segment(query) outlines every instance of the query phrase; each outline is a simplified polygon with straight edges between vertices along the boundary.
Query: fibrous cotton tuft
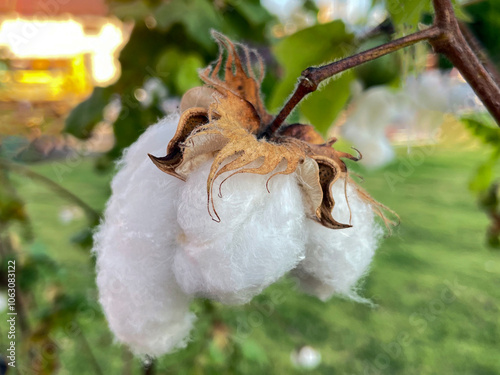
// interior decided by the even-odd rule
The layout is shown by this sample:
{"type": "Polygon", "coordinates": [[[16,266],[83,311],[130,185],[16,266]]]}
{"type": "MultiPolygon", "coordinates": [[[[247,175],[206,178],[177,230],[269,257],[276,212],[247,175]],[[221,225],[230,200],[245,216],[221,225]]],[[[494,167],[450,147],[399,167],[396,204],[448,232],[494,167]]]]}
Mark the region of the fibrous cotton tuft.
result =
{"type": "Polygon", "coordinates": [[[305,258],[294,271],[294,275],[298,277],[300,286],[305,292],[314,295],[323,300],[327,300],[335,293],[360,301],[355,289],[357,282],[367,271],[383,231],[376,221],[371,206],[361,199],[353,185],[348,183],[345,191],[345,180],[338,180],[332,187],[334,198],[336,203],[332,215],[343,222],[349,222],[351,217],[352,227],[341,230],[331,230],[312,221],[307,221],[305,231],[308,235],[305,258]]]}
{"type": "Polygon", "coordinates": [[[178,202],[176,198],[183,182],[160,171],[147,158],[147,152],[162,152],[177,127],[178,116],[165,119],[148,129],[125,153],[120,163],[120,170],[112,181],[112,195],[107,205],[103,221],[94,236],[94,249],[97,259],[97,283],[100,293],[99,298],[110,327],[118,340],[127,344],[138,355],[159,355],[185,345],[195,317],[189,311],[190,296],[186,295],[176,283],[172,265],[178,247],[177,241],[180,231],[176,216],[178,202]]]}
{"type": "Polygon", "coordinates": [[[229,178],[221,188],[222,198],[215,196],[215,206],[221,222],[212,221],[207,212],[207,198],[206,187],[211,161],[189,175],[180,195],[177,220],[183,231],[182,238],[182,245],[175,257],[174,270],[177,281],[186,293],[209,298],[228,304],[239,304],[247,302],[254,296],[296,266],[303,257],[306,235],[303,230],[306,221],[301,200],[301,193],[294,175],[277,175],[269,181],[269,193],[266,189],[266,182],[271,176],[242,173],[229,178]]]}
{"type": "Polygon", "coordinates": [[[243,304],[291,270],[298,277],[304,290],[325,300],[335,293],[358,299],[355,289],[356,283],[367,271],[381,232],[375,221],[371,206],[359,197],[356,188],[348,183],[347,192],[350,211],[344,193],[344,179],[333,184],[333,194],[336,204],[332,215],[342,223],[347,223],[352,212],[352,228],[337,230],[329,229],[305,216],[303,193],[295,173],[274,176],[245,173],[236,174],[224,182],[218,195],[220,183],[225,176],[218,177],[214,189],[214,206],[221,222],[214,221],[207,211],[207,181],[212,159],[192,171],[184,181],[162,172],[148,158],[147,153],[161,154],[175,132],[179,119],[178,115],[164,119],[150,127],[124,154],[112,183],[112,195],[107,205],[103,221],[96,232],[94,249],[97,259],[97,282],[102,306],[110,327],[119,341],[125,343],[138,355],[157,356],[186,346],[195,317],[188,309],[193,296],[208,298],[227,304],[243,304]]]}

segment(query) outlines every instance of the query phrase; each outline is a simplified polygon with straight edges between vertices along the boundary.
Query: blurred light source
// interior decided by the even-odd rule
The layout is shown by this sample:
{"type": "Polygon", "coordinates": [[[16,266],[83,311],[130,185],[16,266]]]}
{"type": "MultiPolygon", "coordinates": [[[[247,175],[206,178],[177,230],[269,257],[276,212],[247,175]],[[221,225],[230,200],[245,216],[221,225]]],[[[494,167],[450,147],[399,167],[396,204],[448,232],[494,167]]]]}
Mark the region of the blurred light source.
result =
{"type": "Polygon", "coordinates": [[[57,19],[40,21],[34,18],[19,18],[5,19],[0,25],[0,47],[6,50],[6,59],[48,59],[67,58],[71,59],[83,55],[89,55],[91,63],[90,72],[93,83],[98,86],[106,86],[112,83],[118,78],[120,71],[117,56],[126,39],[123,29],[123,25],[117,20],[107,19],[102,24],[97,35],[86,32],[83,24],[74,19],[57,19]]]}

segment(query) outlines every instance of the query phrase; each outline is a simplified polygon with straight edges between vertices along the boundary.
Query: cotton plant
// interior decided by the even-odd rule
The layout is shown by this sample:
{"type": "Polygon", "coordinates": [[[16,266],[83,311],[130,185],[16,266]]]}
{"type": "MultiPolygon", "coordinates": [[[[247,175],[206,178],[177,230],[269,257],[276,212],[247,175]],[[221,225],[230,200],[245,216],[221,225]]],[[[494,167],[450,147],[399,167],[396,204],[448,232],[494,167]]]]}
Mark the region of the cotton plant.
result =
{"type": "Polygon", "coordinates": [[[385,207],[375,201],[350,178],[344,159],[359,160],[357,156],[335,150],[332,146],[336,139],[325,141],[310,125],[296,124],[281,126],[278,132],[270,134],[264,131],[273,117],[266,112],[260,96],[260,84],[263,78],[263,62],[257,53],[214,32],[214,36],[220,47],[219,59],[199,73],[206,85],[187,91],[180,104],[180,111],[149,127],[141,137],[125,151],[112,182],[112,194],[105,211],[104,218],[95,234],[94,252],[97,259],[97,282],[101,304],[111,329],[119,341],[126,344],[138,355],[159,356],[187,345],[195,317],[188,307],[193,298],[206,298],[229,305],[243,304],[288,273],[293,273],[304,291],[325,301],[335,294],[358,300],[357,283],[366,273],[383,232],[377,216],[389,223],[383,213],[385,207]]]}

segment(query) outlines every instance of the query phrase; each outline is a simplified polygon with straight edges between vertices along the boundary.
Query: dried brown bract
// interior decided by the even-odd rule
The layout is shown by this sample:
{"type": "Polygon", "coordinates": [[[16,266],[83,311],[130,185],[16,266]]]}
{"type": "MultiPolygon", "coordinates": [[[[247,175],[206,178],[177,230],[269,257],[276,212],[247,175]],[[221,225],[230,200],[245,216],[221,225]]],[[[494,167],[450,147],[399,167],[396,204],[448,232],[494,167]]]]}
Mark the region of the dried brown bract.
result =
{"type": "MultiPolygon", "coordinates": [[[[149,156],[160,170],[183,180],[196,168],[205,161],[214,159],[207,181],[207,199],[208,211],[214,220],[220,221],[215,208],[213,198],[215,180],[227,173],[219,185],[219,196],[224,182],[236,174],[247,173],[266,175],[272,173],[267,182],[276,175],[296,173],[298,182],[302,189],[308,216],[328,228],[339,229],[350,227],[350,223],[341,223],[332,218],[332,210],[335,204],[331,191],[331,185],[340,178],[348,179],[347,167],[342,159],[359,160],[362,155],[356,156],[335,150],[332,146],[335,142],[335,138],[325,141],[310,125],[296,124],[282,126],[275,134],[264,136],[265,130],[273,118],[265,109],[260,96],[260,87],[264,74],[263,61],[257,52],[243,45],[233,43],[226,36],[214,31],[213,36],[219,45],[220,53],[218,60],[202,71],[199,75],[206,85],[189,90],[184,96],[181,103],[182,113],[176,133],[168,145],[166,157],[149,156]]],[[[372,205],[375,212],[381,216],[386,224],[390,223],[381,212],[386,209],[358,187],[360,196],[372,205]]]]}

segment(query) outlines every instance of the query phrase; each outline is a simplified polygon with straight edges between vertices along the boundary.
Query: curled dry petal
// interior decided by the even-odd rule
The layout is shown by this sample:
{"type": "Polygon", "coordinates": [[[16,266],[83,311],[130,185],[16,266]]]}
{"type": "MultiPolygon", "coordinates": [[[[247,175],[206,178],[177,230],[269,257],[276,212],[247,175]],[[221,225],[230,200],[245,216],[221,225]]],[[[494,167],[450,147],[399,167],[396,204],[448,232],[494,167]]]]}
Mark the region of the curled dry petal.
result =
{"type": "MultiPolygon", "coordinates": [[[[207,160],[213,159],[207,183],[207,210],[215,221],[220,221],[213,200],[215,182],[220,178],[218,194],[222,196],[223,183],[229,178],[240,173],[250,173],[264,175],[274,172],[267,182],[276,175],[296,173],[298,182],[302,189],[307,215],[324,226],[333,229],[348,228],[351,224],[337,222],[332,216],[335,201],[332,195],[332,184],[340,178],[348,179],[347,167],[342,159],[359,160],[362,155],[356,156],[335,150],[332,146],[337,139],[333,138],[325,142],[312,126],[301,124],[284,125],[277,134],[264,139],[259,136],[273,118],[265,109],[260,96],[260,87],[263,77],[264,66],[261,58],[256,52],[243,45],[233,43],[228,38],[217,32],[212,32],[213,36],[220,46],[219,59],[200,72],[200,77],[207,85],[189,90],[181,100],[182,113],[177,130],[167,147],[167,155],[163,157],[149,156],[159,169],[182,180],[186,180],[189,174],[207,160]],[[257,73],[251,62],[257,62],[257,73]],[[242,51],[243,59],[237,51],[242,51]]],[[[384,218],[386,224],[390,223],[382,214],[386,208],[375,201],[364,191],[359,190],[362,198],[371,204],[375,212],[384,218]]]]}

